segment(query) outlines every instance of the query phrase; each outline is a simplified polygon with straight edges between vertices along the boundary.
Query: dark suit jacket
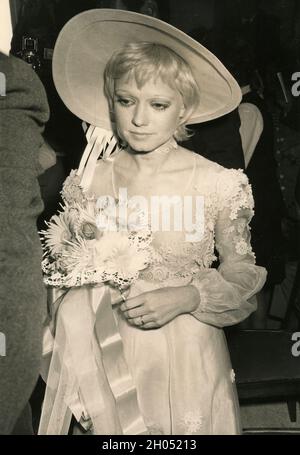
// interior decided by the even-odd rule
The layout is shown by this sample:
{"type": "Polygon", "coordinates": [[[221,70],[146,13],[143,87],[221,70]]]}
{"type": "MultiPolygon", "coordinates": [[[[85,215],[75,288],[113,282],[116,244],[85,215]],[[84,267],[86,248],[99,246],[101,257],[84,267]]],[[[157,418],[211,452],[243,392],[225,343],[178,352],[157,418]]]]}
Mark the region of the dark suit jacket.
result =
{"type": "Polygon", "coordinates": [[[251,92],[243,96],[243,102],[251,103],[257,106],[262,115],[264,123],[264,127],[251,159],[245,172],[252,187],[255,206],[255,213],[251,223],[251,241],[253,249],[256,255],[256,260],[257,264],[265,267],[268,272],[267,285],[273,285],[279,283],[284,279],[285,273],[285,253],[284,240],[281,223],[285,212],[285,208],[277,174],[277,164],[274,152],[274,132],[272,116],[268,111],[265,102],[255,93],[251,92]]]}
{"type": "Polygon", "coordinates": [[[0,434],[10,434],[16,422],[31,394],[38,376],[41,351],[42,323],[46,310],[46,296],[41,273],[41,247],[36,227],[36,220],[43,208],[37,177],[41,171],[38,161],[38,150],[43,143],[42,132],[49,115],[47,100],[42,84],[29,65],[18,59],[0,54],[0,72],[6,76],[6,96],[0,96],[0,331],[6,338],[6,356],[1,349],[0,364],[0,434]]]}
{"type": "Polygon", "coordinates": [[[237,109],[232,112],[215,120],[195,125],[191,125],[190,128],[195,134],[181,145],[227,168],[244,169],[244,159],[240,135],[239,133],[240,121],[238,111],[237,109]]]}

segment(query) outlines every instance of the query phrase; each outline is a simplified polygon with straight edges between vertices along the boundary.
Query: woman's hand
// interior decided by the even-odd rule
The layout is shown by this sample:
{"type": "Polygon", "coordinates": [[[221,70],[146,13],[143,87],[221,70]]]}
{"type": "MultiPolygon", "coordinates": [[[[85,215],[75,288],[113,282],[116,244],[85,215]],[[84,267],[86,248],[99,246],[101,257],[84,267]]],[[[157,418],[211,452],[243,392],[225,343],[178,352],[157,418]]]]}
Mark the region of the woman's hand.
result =
{"type": "Polygon", "coordinates": [[[108,283],[110,287],[111,300],[111,304],[114,305],[120,303],[124,303],[126,300],[128,296],[130,291],[129,286],[119,286],[115,283],[113,281],[109,281],[108,283]]]}
{"type": "Polygon", "coordinates": [[[195,286],[191,285],[177,287],[167,287],[143,293],[135,297],[127,299],[120,307],[129,323],[143,329],[149,329],[158,328],[164,325],[179,315],[185,313],[189,313],[195,310],[199,304],[200,300],[199,292],[195,286]]]}

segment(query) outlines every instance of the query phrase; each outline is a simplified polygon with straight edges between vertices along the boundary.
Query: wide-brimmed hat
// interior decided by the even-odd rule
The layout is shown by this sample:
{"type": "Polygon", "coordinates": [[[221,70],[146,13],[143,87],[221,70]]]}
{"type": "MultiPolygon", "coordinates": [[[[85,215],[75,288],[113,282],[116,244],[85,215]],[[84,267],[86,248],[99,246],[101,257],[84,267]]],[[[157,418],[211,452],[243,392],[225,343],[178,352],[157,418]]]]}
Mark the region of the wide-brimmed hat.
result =
{"type": "Polygon", "coordinates": [[[178,29],[162,21],[152,17],[128,11],[109,9],[94,9],[82,13],[72,18],[64,27],[59,35],[55,46],[53,58],[53,75],[56,88],[65,105],[77,116],[88,123],[102,128],[111,129],[108,103],[103,90],[103,75],[105,67],[112,54],[130,42],[153,42],[165,45],[177,53],[189,64],[200,91],[200,103],[186,123],[190,124],[199,123],[214,119],[230,112],[237,107],[241,100],[241,93],[238,84],[221,62],[209,51],[203,46],[178,29]]]}

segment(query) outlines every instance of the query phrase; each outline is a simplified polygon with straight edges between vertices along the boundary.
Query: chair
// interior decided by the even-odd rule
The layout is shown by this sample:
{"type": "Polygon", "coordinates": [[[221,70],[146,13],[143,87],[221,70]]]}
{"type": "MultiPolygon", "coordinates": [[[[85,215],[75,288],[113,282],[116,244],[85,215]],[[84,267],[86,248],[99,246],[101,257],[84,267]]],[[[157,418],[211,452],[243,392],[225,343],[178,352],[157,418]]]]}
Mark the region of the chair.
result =
{"type": "MultiPolygon", "coordinates": [[[[297,248],[298,262],[293,286],[292,288],[288,306],[286,316],[283,322],[283,327],[288,328],[292,327],[295,321],[298,321],[298,329],[300,329],[300,323],[299,325],[300,317],[300,209],[299,211],[299,218],[297,224],[297,231],[298,235],[297,242],[297,248]]],[[[300,171],[299,173],[299,192],[300,190],[300,171]]],[[[300,206],[300,200],[299,202],[299,208],[300,206]]]]}
{"type": "Polygon", "coordinates": [[[300,261],[299,261],[295,278],[289,301],[286,315],[280,330],[248,329],[231,328],[226,334],[233,367],[236,374],[236,383],[240,402],[245,404],[265,402],[286,401],[291,422],[296,422],[297,417],[296,408],[297,402],[300,402],[300,342],[296,344],[300,337],[300,261]]]}

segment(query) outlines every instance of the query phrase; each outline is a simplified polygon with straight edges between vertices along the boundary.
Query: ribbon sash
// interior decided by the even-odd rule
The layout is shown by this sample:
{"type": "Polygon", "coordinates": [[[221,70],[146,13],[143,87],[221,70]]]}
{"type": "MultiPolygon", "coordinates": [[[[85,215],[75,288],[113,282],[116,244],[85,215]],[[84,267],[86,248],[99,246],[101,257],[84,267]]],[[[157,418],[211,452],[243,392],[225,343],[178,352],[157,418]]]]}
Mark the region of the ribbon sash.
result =
{"type": "MultiPolygon", "coordinates": [[[[74,384],[68,387],[68,392],[64,399],[67,408],[74,410],[70,405],[72,396],[75,400],[76,396],[82,397],[83,403],[91,413],[92,419],[100,411],[105,411],[104,397],[97,379],[97,365],[95,355],[90,347],[94,329],[95,348],[99,350],[105,376],[114,399],[118,418],[123,435],[134,435],[147,434],[147,430],[138,405],[137,392],[125,358],[123,343],[112,308],[109,288],[104,285],[93,287],[72,288],[65,292],[52,292],[52,297],[56,298],[52,305],[52,320],[49,327],[55,339],[54,344],[56,350],[65,349],[63,343],[60,348],[61,327],[66,334],[70,353],[67,357],[63,357],[62,352],[57,352],[61,360],[61,371],[69,371],[68,376],[73,379],[74,384]],[[55,331],[57,323],[59,324],[58,343],[56,341],[57,335],[55,331]]],[[[60,419],[63,423],[55,422],[56,417],[63,412],[58,408],[62,406],[58,393],[59,388],[56,384],[57,369],[51,367],[53,361],[57,368],[58,361],[52,359],[47,380],[47,387],[40,426],[42,434],[64,434],[66,427],[65,418],[60,419]]]]}
{"type": "Polygon", "coordinates": [[[146,434],[147,430],[138,405],[137,392],[126,361],[125,359],[122,339],[119,332],[112,309],[110,292],[105,285],[105,290],[98,307],[96,313],[95,331],[102,354],[102,358],[104,367],[109,384],[116,403],[117,411],[120,422],[124,435],[133,435],[146,434]]]}

